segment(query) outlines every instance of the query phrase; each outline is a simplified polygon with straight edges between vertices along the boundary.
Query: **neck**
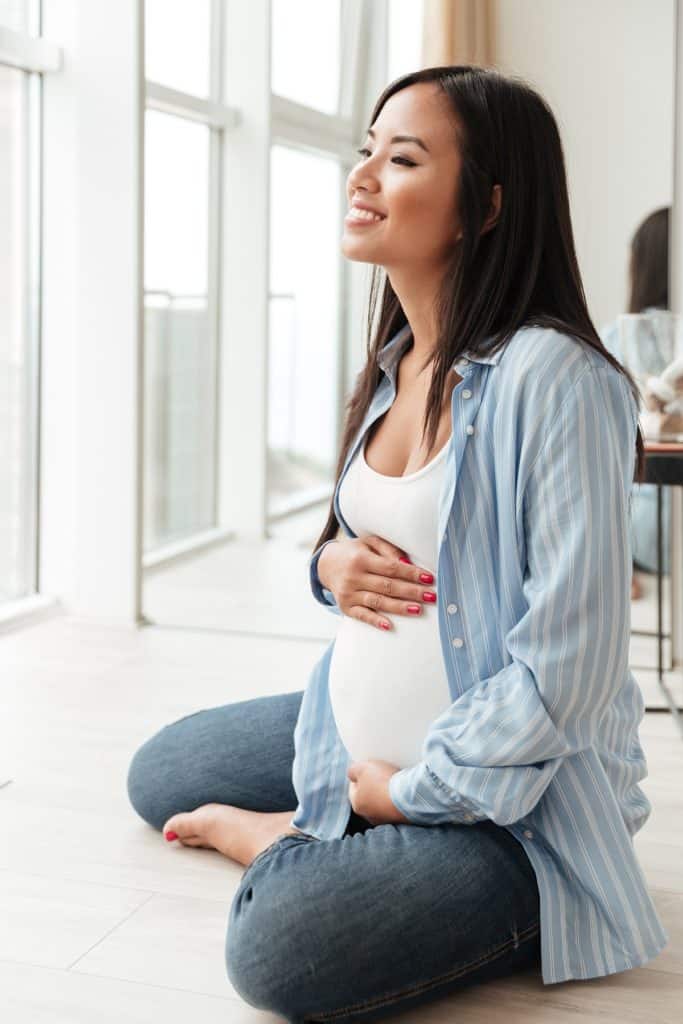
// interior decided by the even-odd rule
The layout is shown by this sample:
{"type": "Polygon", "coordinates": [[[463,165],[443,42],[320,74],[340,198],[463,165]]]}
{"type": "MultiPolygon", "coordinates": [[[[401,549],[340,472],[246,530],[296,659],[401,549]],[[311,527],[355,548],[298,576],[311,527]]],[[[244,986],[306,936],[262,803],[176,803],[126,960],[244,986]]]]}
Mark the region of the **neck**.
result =
{"type": "Polygon", "coordinates": [[[436,346],[437,328],[435,313],[436,287],[433,273],[420,280],[413,270],[404,273],[390,272],[389,277],[392,288],[397,296],[406,315],[413,341],[412,347],[406,353],[410,352],[410,363],[415,366],[417,372],[432,355],[436,346]]]}

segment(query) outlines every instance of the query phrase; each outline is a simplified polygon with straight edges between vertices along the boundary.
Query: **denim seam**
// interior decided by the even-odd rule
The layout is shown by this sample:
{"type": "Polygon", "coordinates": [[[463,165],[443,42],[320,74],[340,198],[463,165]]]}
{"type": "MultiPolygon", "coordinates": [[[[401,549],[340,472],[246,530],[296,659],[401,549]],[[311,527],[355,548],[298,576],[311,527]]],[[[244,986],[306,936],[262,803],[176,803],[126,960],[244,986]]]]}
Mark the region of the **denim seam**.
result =
{"type": "Polygon", "coordinates": [[[326,1013],[311,1016],[305,1015],[302,1019],[303,1024],[316,1024],[344,1017],[346,1015],[371,1009],[376,1009],[397,1003],[412,996],[431,989],[436,986],[473,972],[477,968],[483,966],[498,958],[510,948],[517,949],[522,943],[536,936],[540,930],[540,921],[537,921],[524,930],[514,932],[513,937],[489,953],[456,969],[429,981],[421,983],[413,988],[401,991],[387,998],[382,997],[326,1013]]]}

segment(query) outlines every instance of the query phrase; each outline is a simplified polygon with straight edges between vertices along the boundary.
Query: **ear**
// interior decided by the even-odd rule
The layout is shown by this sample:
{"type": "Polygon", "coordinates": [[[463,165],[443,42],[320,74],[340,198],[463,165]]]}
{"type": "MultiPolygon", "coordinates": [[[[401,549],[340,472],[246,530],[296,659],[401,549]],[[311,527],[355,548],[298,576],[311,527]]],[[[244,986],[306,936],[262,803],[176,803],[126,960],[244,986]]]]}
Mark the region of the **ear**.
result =
{"type": "Polygon", "coordinates": [[[482,234],[485,233],[493,227],[497,221],[499,217],[502,204],[502,186],[499,184],[494,184],[492,191],[491,202],[487,218],[482,228],[482,234]]]}

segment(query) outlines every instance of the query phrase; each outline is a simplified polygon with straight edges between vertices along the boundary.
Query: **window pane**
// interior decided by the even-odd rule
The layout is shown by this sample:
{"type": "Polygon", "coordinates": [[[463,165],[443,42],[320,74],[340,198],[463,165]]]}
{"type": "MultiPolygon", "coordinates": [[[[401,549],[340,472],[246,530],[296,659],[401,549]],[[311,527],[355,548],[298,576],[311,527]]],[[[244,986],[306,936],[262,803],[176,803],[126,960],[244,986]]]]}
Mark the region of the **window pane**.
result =
{"type": "Polygon", "coordinates": [[[272,0],[271,88],[273,93],[329,114],[338,113],[340,69],[340,24],[341,0],[328,0],[324,3],[312,4],[306,0],[272,0]]]}
{"type": "Polygon", "coordinates": [[[145,78],[177,90],[208,98],[210,87],[210,0],[145,0],[145,78]]]}
{"type": "Polygon", "coordinates": [[[36,331],[37,299],[33,274],[34,254],[30,230],[37,213],[31,203],[33,196],[29,139],[29,75],[17,69],[0,66],[0,174],[0,453],[0,602],[35,594],[37,425],[36,405],[38,377],[36,331]]]}
{"type": "Polygon", "coordinates": [[[271,234],[268,447],[268,515],[277,514],[292,498],[330,483],[336,461],[336,437],[339,341],[338,336],[340,242],[342,229],[340,205],[341,187],[341,168],[336,160],[312,155],[282,146],[271,147],[271,234]],[[306,181],[306,212],[291,198],[301,193],[301,181],[306,181]]]}
{"type": "Polygon", "coordinates": [[[145,175],[145,479],[144,542],[145,552],[169,541],[187,537],[214,524],[215,362],[215,340],[209,327],[208,294],[208,245],[209,129],[203,125],[151,110],[146,112],[145,175]]]}
{"type": "Polygon", "coordinates": [[[29,9],[31,5],[29,0],[0,0],[0,26],[11,29],[16,32],[28,32],[29,28],[29,9]]]}
{"type": "Polygon", "coordinates": [[[402,75],[420,69],[422,64],[423,7],[423,0],[389,0],[388,9],[388,83],[402,75]]]}

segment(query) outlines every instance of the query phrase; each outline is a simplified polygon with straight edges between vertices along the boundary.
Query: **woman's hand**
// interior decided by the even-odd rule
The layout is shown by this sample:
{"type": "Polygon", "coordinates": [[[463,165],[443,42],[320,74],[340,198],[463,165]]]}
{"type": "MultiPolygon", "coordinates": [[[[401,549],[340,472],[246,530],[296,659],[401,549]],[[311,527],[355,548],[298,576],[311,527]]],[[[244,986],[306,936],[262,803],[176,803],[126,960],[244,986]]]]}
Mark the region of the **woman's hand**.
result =
{"type": "Polygon", "coordinates": [[[363,538],[342,538],[325,547],[318,560],[318,576],[323,586],[333,593],[338,606],[343,614],[377,627],[387,629],[380,624],[385,621],[391,629],[391,620],[378,612],[405,615],[420,615],[423,602],[436,603],[436,592],[427,588],[435,581],[432,573],[412,564],[403,550],[381,537],[371,535],[363,538]]]}
{"type": "Polygon", "coordinates": [[[350,780],[349,791],[350,802],[354,811],[374,825],[386,823],[411,823],[395,806],[389,795],[389,780],[400,768],[384,760],[370,759],[365,761],[353,762],[347,770],[347,776],[350,780]]]}

